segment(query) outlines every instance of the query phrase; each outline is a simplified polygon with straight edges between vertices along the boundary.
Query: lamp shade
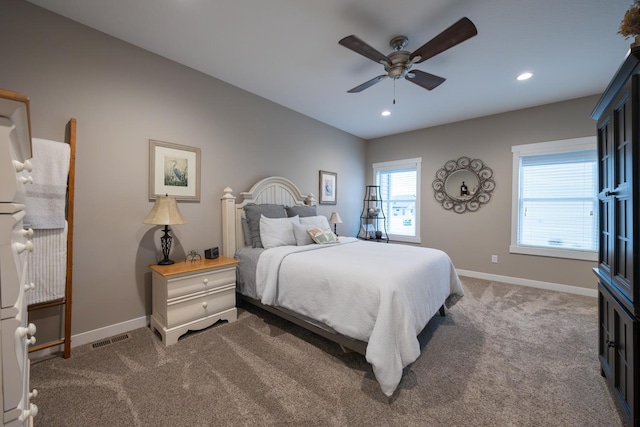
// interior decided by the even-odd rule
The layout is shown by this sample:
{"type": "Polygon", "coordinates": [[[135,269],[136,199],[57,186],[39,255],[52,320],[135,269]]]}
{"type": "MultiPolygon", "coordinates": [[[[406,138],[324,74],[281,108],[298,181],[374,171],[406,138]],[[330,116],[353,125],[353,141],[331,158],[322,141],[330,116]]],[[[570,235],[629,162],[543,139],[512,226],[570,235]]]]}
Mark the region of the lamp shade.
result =
{"type": "Polygon", "coordinates": [[[331,224],[336,224],[343,223],[343,222],[340,217],[340,215],[336,212],[332,212],[328,222],[331,224]]]}
{"type": "Polygon", "coordinates": [[[148,215],[144,218],[143,223],[157,225],[162,225],[185,224],[186,222],[180,213],[175,199],[174,197],[166,196],[160,196],[162,197],[157,197],[154,205],[148,215]]]}

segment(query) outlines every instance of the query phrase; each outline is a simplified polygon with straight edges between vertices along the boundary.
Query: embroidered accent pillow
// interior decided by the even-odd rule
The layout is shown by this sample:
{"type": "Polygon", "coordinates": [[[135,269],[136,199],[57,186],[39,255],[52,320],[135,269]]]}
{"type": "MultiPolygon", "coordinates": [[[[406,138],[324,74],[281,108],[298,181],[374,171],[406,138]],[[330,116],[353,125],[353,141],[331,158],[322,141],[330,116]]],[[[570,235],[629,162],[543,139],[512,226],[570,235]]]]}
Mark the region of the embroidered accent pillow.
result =
{"type": "Polygon", "coordinates": [[[338,237],[332,232],[330,228],[312,228],[307,231],[315,243],[320,244],[329,244],[338,242],[338,237]]]}

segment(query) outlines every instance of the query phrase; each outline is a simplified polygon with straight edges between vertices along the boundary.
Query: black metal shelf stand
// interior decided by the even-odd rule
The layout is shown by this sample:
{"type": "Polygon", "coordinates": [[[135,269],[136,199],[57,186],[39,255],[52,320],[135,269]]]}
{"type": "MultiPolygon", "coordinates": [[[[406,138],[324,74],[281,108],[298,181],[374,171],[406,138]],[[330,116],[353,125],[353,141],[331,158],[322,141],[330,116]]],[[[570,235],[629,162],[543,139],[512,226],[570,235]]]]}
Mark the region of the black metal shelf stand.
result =
{"type": "Polygon", "coordinates": [[[363,209],[360,218],[360,227],[357,235],[358,239],[382,242],[389,242],[386,219],[382,206],[383,202],[381,197],[380,186],[372,185],[367,185],[365,189],[365,193],[363,201],[363,209]]]}

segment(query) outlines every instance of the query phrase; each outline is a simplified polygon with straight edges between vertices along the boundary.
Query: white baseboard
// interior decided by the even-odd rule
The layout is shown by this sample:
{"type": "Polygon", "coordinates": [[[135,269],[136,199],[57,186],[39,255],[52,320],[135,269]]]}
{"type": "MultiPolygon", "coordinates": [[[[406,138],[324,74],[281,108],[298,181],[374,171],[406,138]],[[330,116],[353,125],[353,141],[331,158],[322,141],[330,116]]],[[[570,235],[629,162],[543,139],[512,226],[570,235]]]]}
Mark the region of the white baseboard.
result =
{"type": "MultiPolygon", "coordinates": [[[[140,328],[145,327],[149,325],[149,316],[145,316],[127,321],[75,335],[71,336],[71,348],[90,343],[140,328]]],[[[48,356],[54,353],[64,351],[63,345],[58,345],[35,352],[29,354],[29,358],[34,359],[48,356]]]]}
{"type": "Polygon", "coordinates": [[[531,287],[568,293],[592,297],[597,297],[598,293],[597,289],[591,289],[567,285],[533,280],[513,277],[478,272],[466,270],[456,269],[459,275],[463,276],[507,283],[511,284],[531,287]]]}

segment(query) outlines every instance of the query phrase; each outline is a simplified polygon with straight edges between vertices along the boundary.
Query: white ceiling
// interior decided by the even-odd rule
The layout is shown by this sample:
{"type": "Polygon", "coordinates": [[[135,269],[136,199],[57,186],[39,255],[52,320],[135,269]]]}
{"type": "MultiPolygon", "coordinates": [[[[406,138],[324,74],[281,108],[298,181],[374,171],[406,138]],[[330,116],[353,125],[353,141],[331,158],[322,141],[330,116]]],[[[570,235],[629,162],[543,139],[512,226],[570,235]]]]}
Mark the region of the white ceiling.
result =
{"type": "Polygon", "coordinates": [[[620,22],[632,0],[261,0],[28,0],[33,3],[140,47],[183,64],[354,135],[367,139],[523,108],[600,93],[604,90],[628,51],[630,41],[617,34],[620,22]],[[403,79],[396,81],[394,106],[394,81],[389,78],[360,93],[349,95],[346,91],[384,72],[382,66],[337,44],[341,38],[354,34],[384,54],[390,54],[389,40],[399,33],[410,38],[406,50],[413,51],[464,16],[472,20],[478,30],[478,35],[414,67],[447,78],[446,82],[431,92],[403,79]],[[516,82],[515,77],[523,71],[532,71],[535,77],[525,82],[516,82]],[[389,117],[379,116],[384,109],[392,110],[389,117]]]}

